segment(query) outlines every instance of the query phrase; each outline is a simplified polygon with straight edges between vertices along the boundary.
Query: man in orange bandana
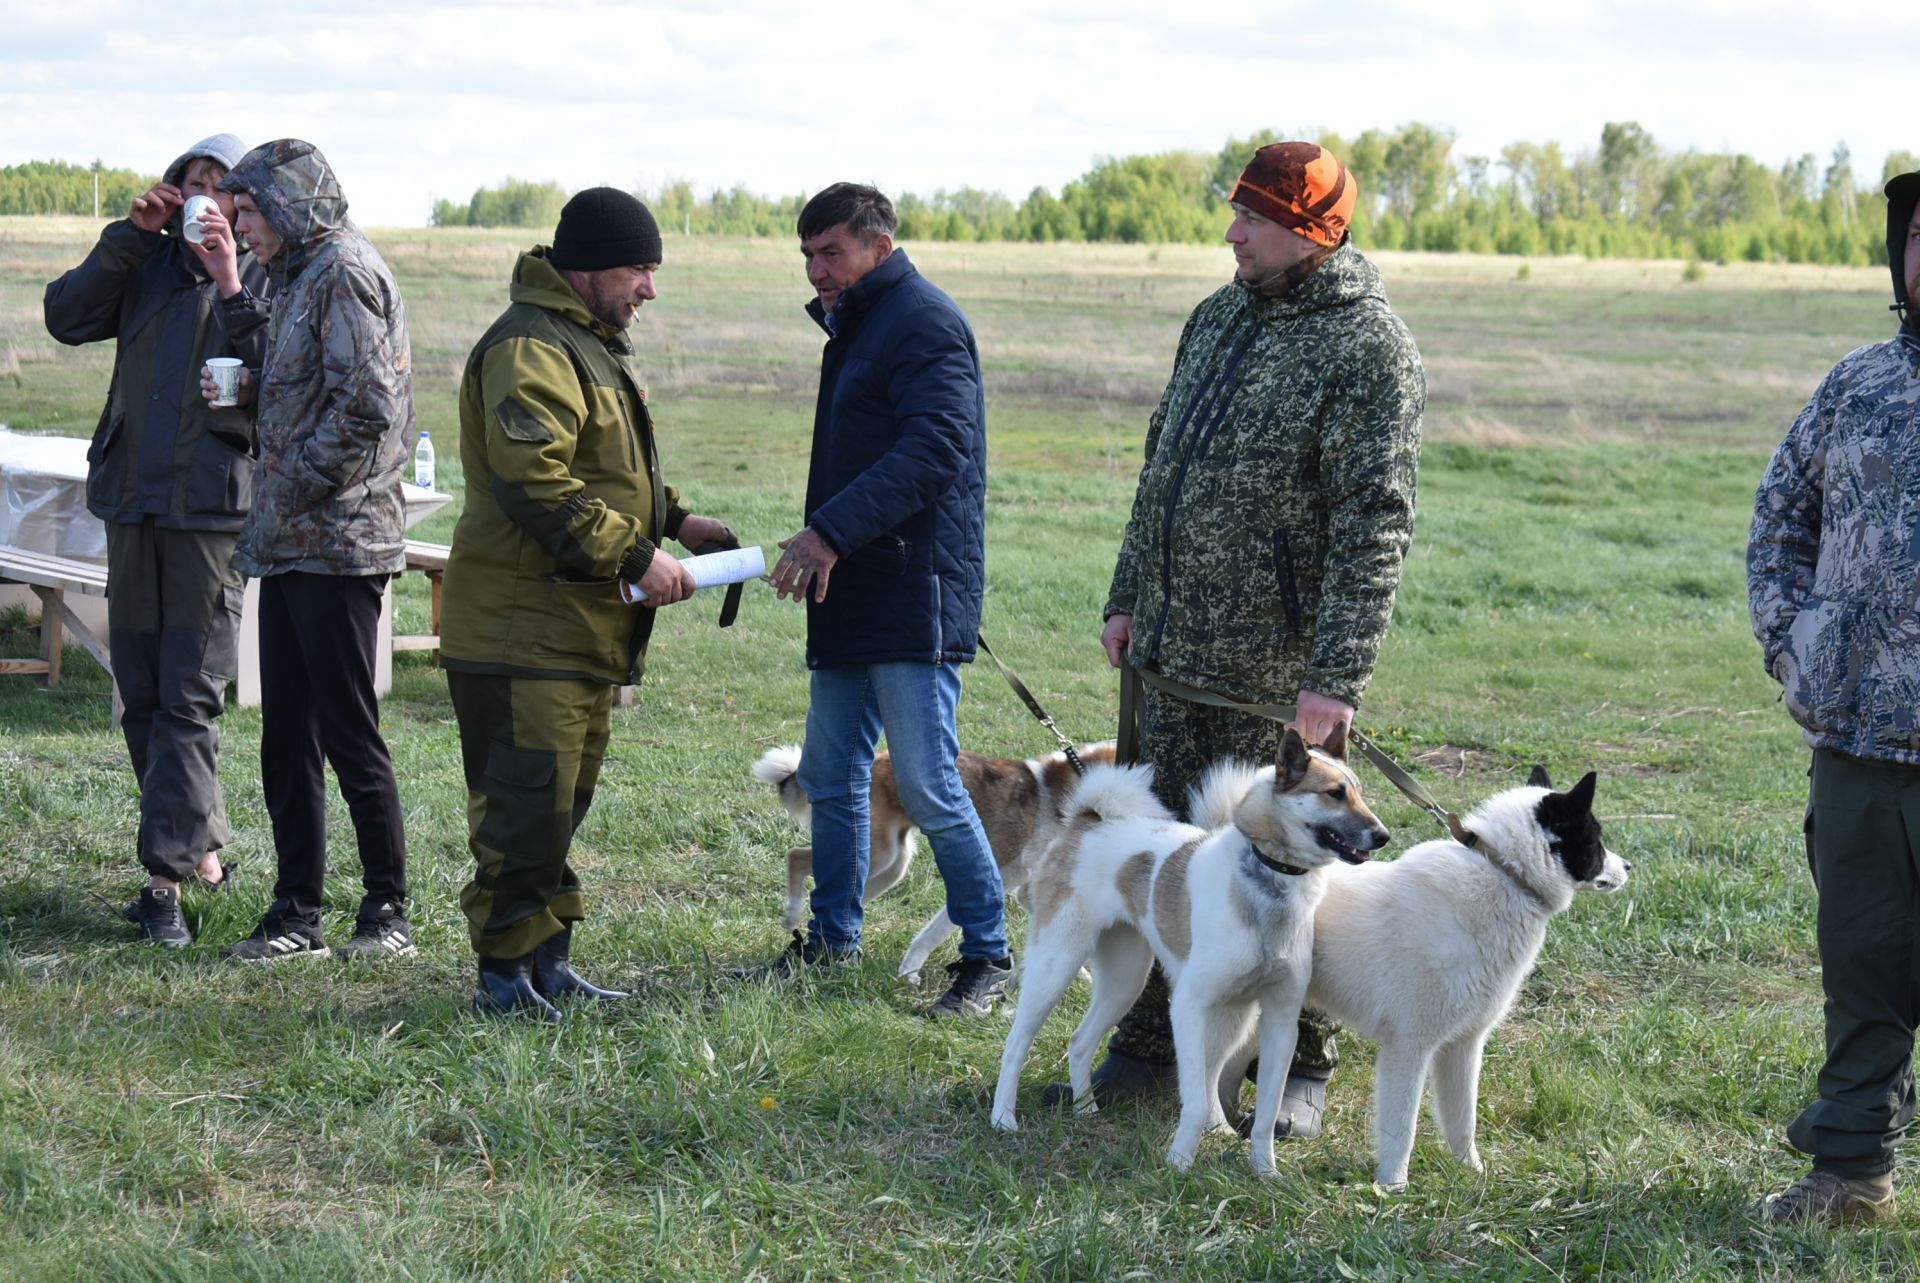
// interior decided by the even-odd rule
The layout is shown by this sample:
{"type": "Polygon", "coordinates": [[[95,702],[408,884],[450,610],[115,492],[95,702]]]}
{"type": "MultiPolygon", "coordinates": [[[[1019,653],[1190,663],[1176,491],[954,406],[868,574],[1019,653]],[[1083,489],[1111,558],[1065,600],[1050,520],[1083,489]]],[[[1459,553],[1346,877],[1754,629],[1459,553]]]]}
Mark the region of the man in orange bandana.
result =
{"type": "MultiPolygon", "coordinates": [[[[1225,236],[1238,262],[1235,277],[1196,308],[1182,333],[1173,375],[1148,428],[1143,469],[1105,610],[1104,646],[1113,665],[1132,664],[1242,702],[1296,705],[1298,731],[1315,745],[1351,722],[1384,638],[1412,526],[1424,373],[1413,339],[1388,306],[1377,270],[1348,240],[1358,186],[1336,156],[1314,144],[1288,141],[1257,150],[1230,195],[1234,216],[1225,236]]],[[[1188,790],[1207,766],[1220,759],[1275,760],[1283,727],[1278,722],[1183,700],[1148,687],[1141,703],[1140,744],[1163,801],[1184,814],[1188,790]]],[[[1092,1087],[1099,1105],[1173,1085],[1173,1063],[1165,984],[1156,972],[1145,994],[1115,1031],[1092,1087]]],[[[1334,1055],[1330,1028],[1309,1016],[1288,1081],[1281,1135],[1316,1136],[1334,1055]]]]}

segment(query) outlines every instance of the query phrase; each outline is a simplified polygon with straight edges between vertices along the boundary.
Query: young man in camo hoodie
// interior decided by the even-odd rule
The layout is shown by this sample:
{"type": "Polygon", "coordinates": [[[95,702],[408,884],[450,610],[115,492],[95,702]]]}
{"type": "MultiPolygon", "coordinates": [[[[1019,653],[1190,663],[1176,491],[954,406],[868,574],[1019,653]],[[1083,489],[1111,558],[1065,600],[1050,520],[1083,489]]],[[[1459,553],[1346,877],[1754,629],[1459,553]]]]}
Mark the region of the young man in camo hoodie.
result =
{"type": "Polygon", "coordinates": [[[1852,351],[1830,371],[1775,453],[1758,491],[1748,551],[1749,608],[1769,673],[1783,684],[1785,705],[1813,750],[1804,840],[1818,895],[1816,932],[1825,996],[1826,1054],[1815,1099],[1787,1128],[1789,1142],[1812,1158],[1811,1171],[1761,1206],[1767,1221],[1833,1224],[1892,1215],[1895,1147],[1915,1116],[1914,1045],[1920,1002],[1920,649],[1920,329],[1910,303],[1920,287],[1920,171],[1888,182],[1888,249],[1899,331],[1892,339],[1852,351]]]}
{"type": "Polygon", "coordinates": [[[233,560],[237,570],[259,579],[263,785],[279,860],[275,899],[253,935],[224,951],[230,959],[261,961],[328,954],[320,920],[326,860],[324,761],[333,765],[356,830],[365,890],[353,936],[339,951],[344,956],[414,953],[407,918],[403,819],[391,757],[379,729],[374,677],[377,623],[387,580],[405,566],[401,477],[415,438],[409,345],[402,299],[386,263],[350,220],[337,177],[319,150],[303,140],[278,140],[246,153],[219,186],[235,195],[236,229],[268,269],[275,288],[265,362],[242,396],[254,398],[259,451],[253,503],[233,560]]]}

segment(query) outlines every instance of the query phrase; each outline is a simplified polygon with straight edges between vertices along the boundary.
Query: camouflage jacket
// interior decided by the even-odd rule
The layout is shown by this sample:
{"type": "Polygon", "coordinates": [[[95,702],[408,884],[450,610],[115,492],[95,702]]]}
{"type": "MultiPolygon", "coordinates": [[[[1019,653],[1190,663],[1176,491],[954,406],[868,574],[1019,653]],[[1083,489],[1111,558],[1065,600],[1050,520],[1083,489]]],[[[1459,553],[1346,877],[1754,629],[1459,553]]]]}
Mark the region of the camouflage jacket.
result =
{"type": "Polygon", "coordinates": [[[1356,705],[1369,682],[1388,623],[1413,525],[1420,422],[1426,391],[1424,370],[1409,331],[1389,309],[1376,267],[1347,244],[1284,297],[1268,297],[1236,282],[1217,291],[1195,310],[1183,331],[1172,377],[1149,424],[1143,468],[1104,613],[1133,615],[1132,661],[1233,698],[1291,703],[1303,688],[1356,705]]]}
{"type": "Polygon", "coordinates": [[[400,572],[405,567],[402,477],[416,434],[405,310],[396,283],[379,254],[347,217],[347,203],[325,158],[308,143],[284,139],[250,151],[221,182],[222,189],[248,192],[284,246],[268,265],[276,289],[256,408],[259,455],[253,503],[233,560],[236,568],[254,577],[290,571],[351,576],[400,572]]]}
{"type": "Polygon", "coordinates": [[[1747,558],[1750,611],[1768,671],[1783,684],[1785,703],[1811,745],[1869,759],[1920,765],[1920,341],[1910,324],[1897,339],[1857,349],[1832,369],[1776,451],[1758,491],[1747,558]]]}

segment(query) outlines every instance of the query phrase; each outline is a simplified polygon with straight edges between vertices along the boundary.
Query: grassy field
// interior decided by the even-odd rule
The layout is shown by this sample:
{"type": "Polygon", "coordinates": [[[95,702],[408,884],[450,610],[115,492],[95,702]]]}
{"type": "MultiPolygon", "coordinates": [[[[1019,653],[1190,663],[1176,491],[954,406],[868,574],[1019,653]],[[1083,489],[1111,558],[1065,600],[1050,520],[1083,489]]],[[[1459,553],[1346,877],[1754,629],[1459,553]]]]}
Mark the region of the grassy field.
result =
{"type": "MultiPolygon", "coordinates": [[[[1624,894],[1584,900],[1553,928],[1538,969],[1487,1056],[1481,1116],[1484,1177],[1462,1171],[1423,1128],[1408,1194],[1370,1186],[1370,1046],[1347,1038],[1326,1139],[1284,1147],[1280,1180],[1255,1184],[1240,1146],[1213,1141],[1191,1174],[1164,1169],[1170,1107],[1050,1119],[1034,1097],[1064,1067],[1065,1011],[1035,1049],[1018,1138],[992,1133],[986,1113],[1006,1023],[934,1026],[892,966],[941,893],[929,866],[870,913],[867,966],[789,991],[739,987],[717,973],[778,949],[780,857],[794,833],[747,765],[768,745],[799,738],[806,703],[801,613],[758,590],[725,634],[705,596],[663,618],[638,704],[617,714],[611,759],[576,853],[596,905],[576,950],[588,974],[639,994],[625,1010],[548,1029],[474,1021],[458,890],[468,870],[456,739],[442,681],[420,656],[401,656],[385,716],[407,807],[421,956],[389,966],[256,971],[216,961],[268,902],[272,860],[251,710],[228,713],[223,771],[245,861],[233,894],[188,900],[203,942],[177,955],[135,946],[111,910],[135,888],[133,781],[107,717],[105,677],[76,651],[60,692],[0,682],[0,1277],[32,1280],[1221,1279],[1872,1279],[1920,1276],[1911,1196],[1895,1226],[1864,1233],[1774,1232],[1751,1220],[1753,1198],[1801,1171],[1779,1134],[1810,1091],[1821,1045],[1811,892],[1798,839],[1806,754],[1761,669],[1744,613],[1743,541],[1764,457],[1834,358],[1889,331],[1884,270],[1730,267],[1685,282],[1681,265],[1381,255],[1390,293],[1422,344],[1432,385],[1416,538],[1392,633],[1361,721],[1460,809],[1544,761],[1562,778],[1596,767],[1610,843],[1636,866],[1624,894]]],[[[993,402],[987,633],[1078,739],[1109,734],[1115,684],[1097,649],[1098,617],[1149,414],[1186,312],[1230,270],[1224,249],[930,245],[912,252],[976,320],[993,402]]],[[[797,526],[818,344],[791,244],[675,241],[635,336],[673,480],[703,509],[768,545],[797,526]]],[[[93,228],[76,220],[0,220],[0,422],[83,435],[99,413],[111,353],[56,348],[39,327],[41,285],[81,257],[93,228]]],[[[421,422],[448,443],[465,349],[502,304],[514,233],[378,233],[410,302],[421,422]]],[[[1024,756],[1047,741],[990,671],[974,672],[961,713],[964,743],[1024,756]]],[[[337,805],[332,931],[358,902],[349,827],[337,805]]],[[[1434,834],[1428,819],[1370,780],[1398,847],[1434,834]]],[[[18,615],[0,621],[0,653],[30,653],[34,639],[18,615]]],[[[424,584],[405,582],[401,626],[424,623],[424,584]]],[[[419,532],[446,539],[451,510],[419,532]]],[[[442,444],[443,489],[459,471],[442,444]]]]}

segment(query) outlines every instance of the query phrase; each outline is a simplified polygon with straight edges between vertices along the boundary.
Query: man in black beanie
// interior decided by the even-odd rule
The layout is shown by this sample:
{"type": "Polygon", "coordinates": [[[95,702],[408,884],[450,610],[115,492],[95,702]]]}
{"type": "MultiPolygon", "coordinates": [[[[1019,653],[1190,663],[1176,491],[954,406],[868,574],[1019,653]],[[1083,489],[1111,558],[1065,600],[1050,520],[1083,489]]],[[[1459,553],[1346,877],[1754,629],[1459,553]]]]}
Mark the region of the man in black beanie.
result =
{"type": "Polygon", "coordinates": [[[572,836],[589,807],[609,735],[615,687],[639,682],[655,610],[692,595],[692,576],[659,545],[671,537],[690,549],[731,535],[722,521],[687,513],[674,489],[662,483],[645,390],[632,377],[627,330],[643,303],[653,299],[663,244],[647,206],[625,192],[601,186],[578,193],[564,207],[553,245],[522,253],[513,272],[509,306],[470,353],[460,393],[461,458],[467,489],[444,580],[441,652],[462,741],[474,877],[461,896],[479,966],[476,1011],[559,1019],[555,999],[624,999],[581,978],[570,966],[572,928],[585,912],[580,882],[566,860],[572,836]],[[622,600],[622,580],[645,594],[638,609],[622,600]]]}

